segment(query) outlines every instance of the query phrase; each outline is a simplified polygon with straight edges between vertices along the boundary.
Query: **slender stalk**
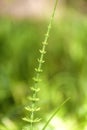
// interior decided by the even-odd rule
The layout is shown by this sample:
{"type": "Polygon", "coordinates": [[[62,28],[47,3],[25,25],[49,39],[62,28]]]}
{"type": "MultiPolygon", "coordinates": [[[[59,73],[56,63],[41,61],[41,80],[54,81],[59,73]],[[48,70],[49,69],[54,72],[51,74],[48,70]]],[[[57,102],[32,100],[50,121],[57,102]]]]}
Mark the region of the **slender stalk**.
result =
{"type": "Polygon", "coordinates": [[[43,130],[45,130],[50,122],[53,118],[58,112],[64,104],[70,100],[70,97],[68,98],[60,105],[58,107],[51,116],[48,120],[45,125],[42,129],[43,130]]]}
{"type": "Polygon", "coordinates": [[[38,118],[35,118],[35,112],[39,111],[40,109],[40,108],[35,106],[37,106],[37,103],[39,99],[37,95],[39,90],[40,90],[38,86],[38,84],[40,80],[40,74],[42,71],[42,65],[45,61],[44,60],[44,56],[46,52],[46,47],[49,36],[50,31],[52,26],[52,23],[54,16],[58,1],[59,0],[56,0],[55,3],[52,15],[49,23],[45,37],[43,42],[42,43],[42,49],[40,51],[41,54],[39,59],[38,60],[39,63],[37,68],[35,68],[36,74],[37,75],[33,78],[34,82],[33,88],[32,86],[31,89],[33,93],[31,97],[28,97],[31,102],[31,106],[29,106],[25,107],[26,110],[30,112],[30,117],[26,117],[22,119],[30,123],[31,125],[30,126],[30,130],[34,130],[34,123],[38,122],[42,119],[38,118]]]}

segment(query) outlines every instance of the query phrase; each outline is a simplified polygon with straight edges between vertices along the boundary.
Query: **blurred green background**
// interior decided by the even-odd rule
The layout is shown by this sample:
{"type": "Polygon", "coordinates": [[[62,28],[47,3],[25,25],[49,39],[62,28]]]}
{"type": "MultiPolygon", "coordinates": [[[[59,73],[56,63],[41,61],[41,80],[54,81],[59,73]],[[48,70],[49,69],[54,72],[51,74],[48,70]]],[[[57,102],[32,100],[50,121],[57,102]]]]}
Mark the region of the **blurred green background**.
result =
{"type": "MultiPolygon", "coordinates": [[[[40,84],[41,90],[39,94],[40,100],[39,104],[41,107],[41,112],[37,114],[44,119],[40,125],[42,125],[49,116],[66,98],[71,97],[71,99],[62,107],[60,111],[49,125],[53,127],[56,126],[56,119],[58,124],[57,128],[51,130],[59,130],[57,129],[64,130],[87,130],[87,8],[86,10],[87,0],[66,0],[61,4],[60,9],[62,6],[62,13],[60,17],[56,17],[54,21],[52,29],[50,34],[49,43],[47,47],[47,52],[45,56],[45,63],[43,67],[43,73],[41,76],[43,80],[40,84]]],[[[41,48],[41,44],[44,38],[44,35],[46,31],[48,23],[49,23],[49,19],[45,18],[41,19],[32,17],[22,18],[19,19],[13,16],[13,17],[1,13],[0,18],[0,130],[21,130],[24,124],[22,118],[24,115],[24,107],[27,102],[26,97],[31,94],[29,89],[33,83],[32,78],[35,74],[34,68],[38,66],[37,59],[40,55],[38,50],[41,48]]],[[[56,13],[58,13],[58,9],[56,13]]]]}

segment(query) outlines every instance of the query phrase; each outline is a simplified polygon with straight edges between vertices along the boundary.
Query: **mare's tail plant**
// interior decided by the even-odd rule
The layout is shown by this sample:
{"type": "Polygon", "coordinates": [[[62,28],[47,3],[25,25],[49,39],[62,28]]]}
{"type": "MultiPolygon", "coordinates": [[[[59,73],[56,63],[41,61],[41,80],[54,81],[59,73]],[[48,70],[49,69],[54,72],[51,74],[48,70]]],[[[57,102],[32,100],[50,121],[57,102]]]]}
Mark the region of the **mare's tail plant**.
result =
{"type": "MultiPolygon", "coordinates": [[[[42,66],[45,61],[44,60],[44,56],[46,52],[46,45],[49,43],[47,43],[49,36],[50,31],[52,26],[52,23],[54,16],[58,1],[59,0],[56,0],[55,3],[55,4],[51,18],[48,26],[47,31],[45,35],[44,41],[42,43],[42,49],[40,51],[40,58],[38,60],[38,66],[39,67],[35,68],[36,74],[34,78],[33,79],[34,83],[33,87],[31,87],[32,94],[33,95],[28,97],[29,101],[31,101],[31,105],[30,106],[26,106],[25,108],[26,112],[27,110],[28,116],[27,116],[22,119],[30,124],[30,129],[28,130],[35,130],[34,128],[34,124],[38,122],[40,122],[41,118],[39,118],[35,117],[36,112],[40,110],[40,107],[37,106],[37,101],[38,103],[39,99],[37,95],[38,95],[38,92],[40,89],[38,85],[38,84],[40,81],[40,74],[42,71],[42,66]]],[[[58,111],[57,109],[55,113],[54,111],[54,113],[45,125],[42,130],[45,130],[48,124],[53,117],[56,113],[58,111]]]]}

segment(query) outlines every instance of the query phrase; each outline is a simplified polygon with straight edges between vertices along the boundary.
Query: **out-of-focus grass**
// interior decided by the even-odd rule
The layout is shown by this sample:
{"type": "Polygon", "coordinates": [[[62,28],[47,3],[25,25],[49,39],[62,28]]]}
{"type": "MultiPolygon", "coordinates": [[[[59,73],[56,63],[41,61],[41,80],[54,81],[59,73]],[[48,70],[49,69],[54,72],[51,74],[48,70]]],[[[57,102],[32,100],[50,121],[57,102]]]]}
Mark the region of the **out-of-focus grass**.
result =
{"type": "MultiPolygon", "coordinates": [[[[64,119],[69,117],[73,117],[77,123],[78,127],[78,130],[82,129],[86,130],[85,129],[87,118],[87,93],[86,95],[87,89],[87,51],[87,18],[83,17],[71,16],[62,18],[61,20],[56,21],[54,25],[50,35],[49,44],[47,50],[48,51],[45,58],[46,62],[44,65],[44,71],[42,76],[43,82],[39,85],[41,86],[41,90],[39,94],[40,98],[40,105],[42,109],[40,115],[43,117],[44,121],[49,112],[51,112],[61,103],[68,97],[71,97],[71,100],[63,107],[59,113],[59,116],[64,119]]],[[[32,78],[34,74],[34,69],[37,65],[37,59],[39,55],[38,49],[40,48],[42,40],[43,40],[44,36],[45,29],[47,24],[46,22],[40,22],[24,20],[25,21],[14,21],[10,19],[4,18],[0,18],[0,115],[1,123],[3,123],[3,118],[6,117],[10,118],[14,122],[21,127],[21,117],[23,117],[24,111],[23,112],[24,106],[26,102],[25,97],[30,93],[29,88],[32,84],[32,78]]],[[[0,126],[2,130],[5,129],[0,126]]]]}

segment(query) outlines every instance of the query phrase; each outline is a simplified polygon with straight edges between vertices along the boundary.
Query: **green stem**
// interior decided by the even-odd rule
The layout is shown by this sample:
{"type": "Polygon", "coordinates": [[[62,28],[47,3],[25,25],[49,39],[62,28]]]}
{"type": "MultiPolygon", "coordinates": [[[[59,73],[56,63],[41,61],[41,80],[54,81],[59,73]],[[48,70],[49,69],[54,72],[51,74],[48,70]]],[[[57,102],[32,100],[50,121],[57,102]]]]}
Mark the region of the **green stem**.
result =
{"type": "MultiPolygon", "coordinates": [[[[46,52],[46,47],[49,36],[50,30],[51,30],[52,22],[54,17],[55,11],[57,6],[58,0],[56,0],[53,12],[51,17],[50,22],[48,26],[47,32],[45,36],[45,38],[42,44],[43,44],[42,49],[40,51],[41,55],[39,60],[39,64],[37,70],[39,71],[37,71],[35,79],[37,79],[37,83],[35,80],[34,86],[35,90],[38,86],[38,84],[40,76],[39,70],[42,70],[42,65],[44,62],[44,55],[46,52]]],[[[31,115],[32,120],[34,120],[34,112],[32,112],[31,115]]],[[[33,95],[34,98],[36,98],[37,94],[36,90],[35,93],[33,95]]],[[[31,123],[31,130],[33,130],[33,126],[31,123]]],[[[33,105],[34,108],[35,102],[33,102],[32,106],[33,105]]]]}
{"type": "Polygon", "coordinates": [[[28,117],[23,118],[23,120],[24,120],[30,123],[30,130],[34,130],[34,125],[32,125],[36,122],[39,122],[41,120],[37,118],[35,120],[35,113],[37,110],[38,109],[39,111],[38,106],[36,109],[36,103],[38,100],[37,92],[39,91],[38,82],[39,84],[40,78],[40,72],[42,72],[42,65],[44,62],[44,56],[46,52],[46,47],[49,36],[50,31],[51,29],[52,23],[54,16],[58,1],[59,0],[56,0],[53,11],[49,24],[47,30],[44,40],[42,44],[43,44],[42,47],[42,49],[40,51],[41,54],[39,59],[38,60],[39,63],[37,68],[35,69],[36,73],[36,75],[33,79],[34,81],[34,85],[35,86],[31,87],[31,89],[33,92],[32,97],[29,97],[29,100],[31,100],[31,106],[29,107],[28,105],[25,109],[29,111],[30,111],[30,118],[28,117]]]}
{"type": "Polygon", "coordinates": [[[45,130],[50,122],[53,118],[58,112],[63,105],[70,100],[70,97],[66,99],[54,112],[48,120],[45,125],[42,129],[43,130],[45,130]]]}

